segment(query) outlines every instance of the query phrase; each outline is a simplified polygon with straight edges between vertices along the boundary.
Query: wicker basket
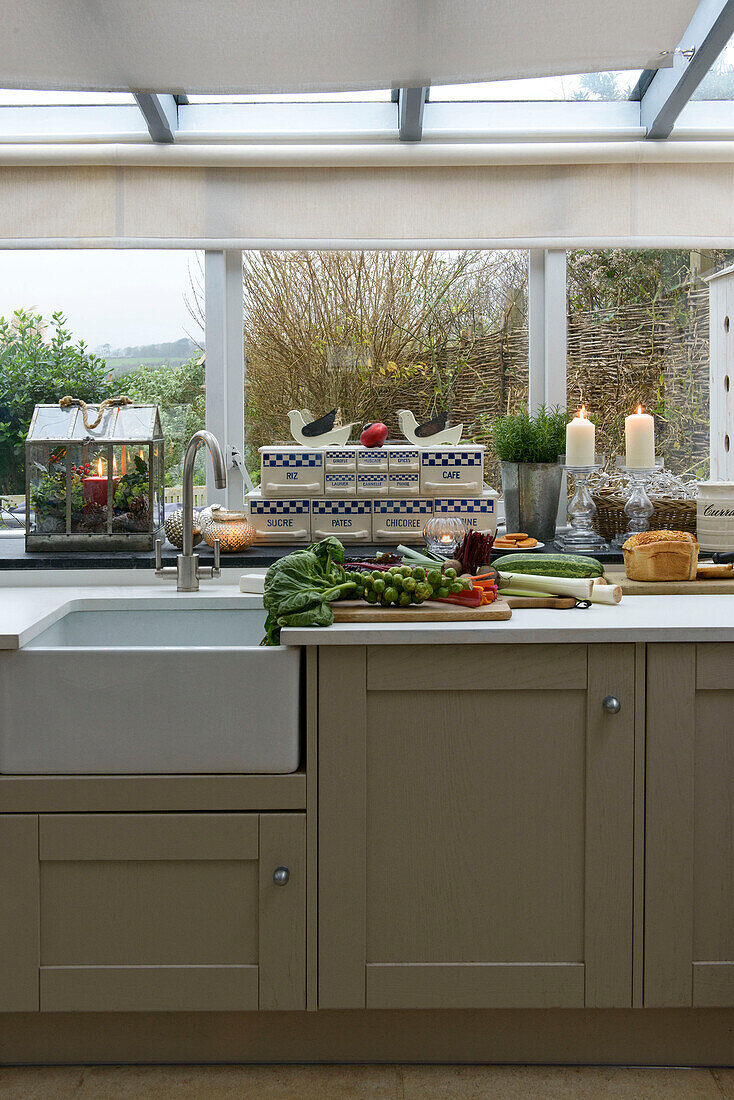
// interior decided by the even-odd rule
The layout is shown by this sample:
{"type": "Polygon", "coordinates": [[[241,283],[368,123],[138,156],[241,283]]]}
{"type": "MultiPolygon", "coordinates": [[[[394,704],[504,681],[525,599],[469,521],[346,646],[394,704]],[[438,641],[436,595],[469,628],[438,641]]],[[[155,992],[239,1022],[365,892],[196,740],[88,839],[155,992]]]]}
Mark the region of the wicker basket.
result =
{"type": "MultiPolygon", "coordinates": [[[[650,529],[676,530],[683,531],[696,535],[697,501],[663,497],[651,498],[654,510],[649,522],[650,529]]],[[[597,511],[594,521],[594,529],[606,540],[612,540],[616,535],[624,533],[629,528],[629,520],[623,509],[628,497],[615,490],[602,490],[591,493],[597,511]]]]}

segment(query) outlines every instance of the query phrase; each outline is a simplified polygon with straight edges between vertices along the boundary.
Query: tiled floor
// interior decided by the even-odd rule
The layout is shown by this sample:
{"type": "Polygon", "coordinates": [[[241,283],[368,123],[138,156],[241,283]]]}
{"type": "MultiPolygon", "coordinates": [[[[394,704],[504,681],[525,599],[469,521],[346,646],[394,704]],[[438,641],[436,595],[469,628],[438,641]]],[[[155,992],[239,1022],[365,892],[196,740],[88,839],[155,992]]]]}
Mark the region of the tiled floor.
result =
{"type": "Polygon", "coordinates": [[[400,1066],[276,1066],[0,1068],[0,1099],[5,1100],[175,1100],[360,1100],[563,1100],[734,1100],[734,1069],[627,1069],[583,1067],[400,1066]]]}

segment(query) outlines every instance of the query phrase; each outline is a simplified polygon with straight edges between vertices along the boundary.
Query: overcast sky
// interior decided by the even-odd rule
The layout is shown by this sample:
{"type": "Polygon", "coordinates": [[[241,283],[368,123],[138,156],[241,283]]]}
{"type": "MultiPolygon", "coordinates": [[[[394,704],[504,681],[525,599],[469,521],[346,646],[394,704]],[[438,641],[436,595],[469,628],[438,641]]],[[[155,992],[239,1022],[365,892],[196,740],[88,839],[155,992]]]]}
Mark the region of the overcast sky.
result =
{"type": "Polygon", "coordinates": [[[186,299],[191,299],[190,275],[200,284],[199,252],[173,250],[89,250],[0,250],[0,315],[7,317],[17,308],[34,309],[47,317],[57,310],[64,312],[75,338],[82,338],[93,348],[108,342],[113,348],[178,340],[187,335],[198,341],[203,335],[187,310],[186,299]]]}

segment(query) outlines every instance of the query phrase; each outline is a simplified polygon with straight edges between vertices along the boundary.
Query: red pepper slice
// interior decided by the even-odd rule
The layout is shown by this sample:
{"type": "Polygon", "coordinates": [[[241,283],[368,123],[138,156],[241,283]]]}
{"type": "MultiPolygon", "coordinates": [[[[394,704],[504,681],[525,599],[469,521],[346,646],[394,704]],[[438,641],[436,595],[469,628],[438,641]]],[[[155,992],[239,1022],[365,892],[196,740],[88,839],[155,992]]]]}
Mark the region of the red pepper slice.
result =
{"type": "Polygon", "coordinates": [[[470,593],[451,595],[447,597],[438,598],[436,602],[446,602],[462,606],[474,608],[481,606],[482,600],[481,590],[477,589],[475,594],[474,590],[470,593]]]}

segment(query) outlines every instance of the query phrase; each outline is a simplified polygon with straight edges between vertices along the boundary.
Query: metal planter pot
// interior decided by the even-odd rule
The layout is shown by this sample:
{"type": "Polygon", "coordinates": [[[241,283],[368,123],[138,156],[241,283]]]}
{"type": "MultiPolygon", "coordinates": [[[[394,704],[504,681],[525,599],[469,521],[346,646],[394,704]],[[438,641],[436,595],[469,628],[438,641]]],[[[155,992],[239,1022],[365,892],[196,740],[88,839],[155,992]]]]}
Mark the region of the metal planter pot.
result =
{"type": "Polygon", "coordinates": [[[507,531],[517,532],[521,531],[543,542],[551,542],[555,536],[563,469],[558,463],[523,463],[501,462],[501,472],[507,531]]]}

